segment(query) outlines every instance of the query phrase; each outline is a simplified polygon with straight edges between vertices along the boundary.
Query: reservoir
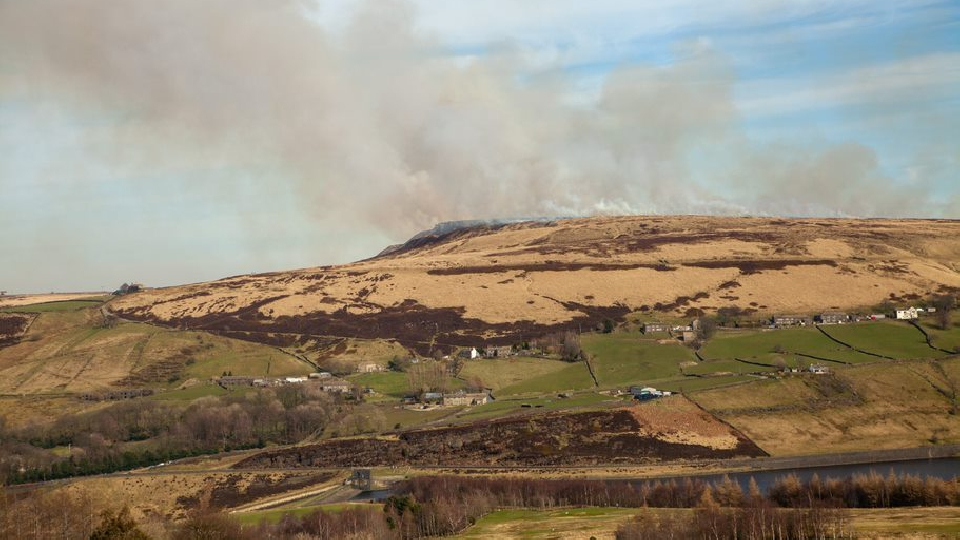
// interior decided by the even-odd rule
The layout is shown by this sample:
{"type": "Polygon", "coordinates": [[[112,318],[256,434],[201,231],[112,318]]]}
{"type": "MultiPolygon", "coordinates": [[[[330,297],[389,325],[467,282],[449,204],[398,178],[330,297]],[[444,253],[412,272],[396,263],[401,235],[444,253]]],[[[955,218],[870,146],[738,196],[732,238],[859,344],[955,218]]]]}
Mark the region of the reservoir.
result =
{"type": "Polygon", "coordinates": [[[808,482],[816,473],[822,481],[828,478],[843,479],[856,475],[864,475],[877,474],[886,477],[892,473],[897,476],[908,475],[923,477],[932,477],[948,480],[960,476],[960,457],[906,460],[861,464],[826,466],[779,470],[762,470],[719,474],[697,475],[638,480],[634,483],[639,484],[658,481],[665,482],[673,481],[681,482],[688,478],[717,484],[726,476],[739,483],[745,493],[752,477],[762,492],[766,493],[773,484],[780,478],[794,474],[803,482],[808,482]]]}

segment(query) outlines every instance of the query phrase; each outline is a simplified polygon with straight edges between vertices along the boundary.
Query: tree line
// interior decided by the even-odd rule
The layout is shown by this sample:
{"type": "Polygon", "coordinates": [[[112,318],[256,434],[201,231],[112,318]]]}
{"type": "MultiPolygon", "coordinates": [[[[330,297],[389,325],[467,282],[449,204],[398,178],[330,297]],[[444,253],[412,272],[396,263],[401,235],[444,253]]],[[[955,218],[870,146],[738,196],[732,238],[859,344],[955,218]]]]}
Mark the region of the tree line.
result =
{"type": "Polygon", "coordinates": [[[336,539],[343,538],[410,539],[454,535],[475,524],[480,517],[502,508],[546,509],[565,507],[599,507],[685,509],[684,511],[643,511],[616,531],[618,540],[678,538],[729,539],[760,539],[853,538],[847,508],[888,508],[898,506],[960,505],[960,477],[947,480],[927,477],[867,474],[840,479],[814,477],[805,483],[795,475],[788,475],[775,482],[765,495],[752,479],[746,491],[735,481],[727,477],[713,483],[697,479],[654,481],[567,479],[548,480],[512,477],[478,478],[446,475],[417,477],[406,480],[384,504],[328,512],[320,510],[304,515],[287,515],[279,523],[244,526],[216,508],[197,508],[183,522],[134,522],[124,510],[95,515],[90,497],[41,492],[19,498],[0,497],[0,537],[16,539],[51,538],[167,538],[178,540],[209,538],[252,539],[336,539]]]}
{"type": "Polygon", "coordinates": [[[311,385],[292,385],[237,395],[198,398],[188,405],[149,399],[135,399],[118,402],[105,409],[62,418],[46,426],[32,425],[17,429],[6,428],[0,422],[0,479],[10,483],[23,483],[71,476],[105,473],[158,464],[171,459],[248,448],[262,447],[269,443],[292,444],[333,424],[342,423],[353,408],[342,396],[329,394],[311,385]],[[66,447],[68,455],[54,451],[66,447]]]}

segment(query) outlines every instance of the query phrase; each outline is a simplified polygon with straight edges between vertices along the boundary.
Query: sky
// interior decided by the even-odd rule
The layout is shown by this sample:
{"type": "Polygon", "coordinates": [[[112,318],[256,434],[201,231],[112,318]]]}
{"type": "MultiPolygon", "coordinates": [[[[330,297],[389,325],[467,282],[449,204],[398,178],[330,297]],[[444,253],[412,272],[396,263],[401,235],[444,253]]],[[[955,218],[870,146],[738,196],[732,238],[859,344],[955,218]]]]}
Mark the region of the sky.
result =
{"type": "Polygon", "coordinates": [[[441,221],[468,219],[674,214],[840,217],[960,218],[960,3],[946,0],[759,0],[723,2],[640,0],[369,0],[0,0],[0,289],[9,294],[112,290],[125,281],[161,286],[205,281],[233,275],[343,263],[365,258],[441,221]]]}

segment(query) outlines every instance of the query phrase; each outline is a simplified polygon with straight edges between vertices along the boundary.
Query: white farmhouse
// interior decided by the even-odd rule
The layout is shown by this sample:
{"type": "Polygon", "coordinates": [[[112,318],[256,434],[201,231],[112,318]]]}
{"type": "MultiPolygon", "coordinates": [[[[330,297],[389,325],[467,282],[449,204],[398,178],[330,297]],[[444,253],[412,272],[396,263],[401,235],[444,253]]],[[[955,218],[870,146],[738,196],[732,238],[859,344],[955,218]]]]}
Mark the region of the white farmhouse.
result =
{"type": "Polygon", "coordinates": [[[896,319],[901,320],[910,320],[918,318],[918,311],[915,307],[911,306],[910,308],[903,310],[896,310],[896,319]]]}

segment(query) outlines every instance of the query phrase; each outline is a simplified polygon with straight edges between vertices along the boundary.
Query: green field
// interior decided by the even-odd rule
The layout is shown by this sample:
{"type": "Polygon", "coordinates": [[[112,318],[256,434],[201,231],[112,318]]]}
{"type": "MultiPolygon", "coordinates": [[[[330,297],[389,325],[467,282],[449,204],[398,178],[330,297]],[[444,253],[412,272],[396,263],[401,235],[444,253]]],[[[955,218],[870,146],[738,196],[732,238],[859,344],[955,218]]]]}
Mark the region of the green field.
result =
{"type": "Polygon", "coordinates": [[[625,522],[642,510],[633,508],[565,508],[546,510],[501,510],[493,512],[477,520],[477,523],[455,537],[465,539],[510,538],[539,539],[572,538],[589,538],[593,536],[607,538],[611,538],[619,525],[625,522]]]}
{"type": "MultiPolygon", "coordinates": [[[[778,357],[784,358],[789,364],[798,360],[791,355],[803,354],[852,364],[877,361],[876,357],[859,353],[833,341],[814,328],[793,328],[779,330],[720,333],[704,345],[700,355],[708,359],[732,359],[739,358],[772,365],[778,357]]],[[[816,360],[806,359],[806,364],[816,360]]],[[[867,324],[857,326],[870,326],[867,324]]]]}
{"type": "Polygon", "coordinates": [[[410,385],[406,373],[391,371],[386,372],[357,374],[346,377],[352,383],[362,388],[370,388],[382,396],[398,399],[410,394],[410,385]]]}
{"type": "Polygon", "coordinates": [[[200,384],[195,386],[188,388],[159,393],[152,396],[153,399],[164,400],[191,401],[203,397],[227,395],[228,391],[216,384],[200,384]]]}
{"type": "Polygon", "coordinates": [[[70,300],[68,301],[58,301],[2,308],[2,311],[21,313],[49,313],[78,311],[103,304],[103,300],[70,300]]]}
{"type": "Polygon", "coordinates": [[[936,347],[950,351],[960,352],[960,325],[953,324],[950,329],[945,331],[937,328],[931,323],[923,323],[923,327],[927,331],[936,347]]]}
{"type": "Polygon", "coordinates": [[[685,368],[684,373],[688,375],[698,375],[700,376],[721,373],[742,374],[764,372],[772,372],[776,369],[772,366],[764,367],[748,363],[735,360],[722,359],[720,360],[710,360],[691,366],[685,368]]]}
{"type": "Polygon", "coordinates": [[[639,338],[637,333],[620,333],[583,336],[581,342],[584,352],[590,356],[600,388],[614,388],[646,383],[650,381],[681,376],[680,362],[695,362],[696,358],[691,349],[680,344],[660,344],[655,341],[639,338]]]}
{"type": "Polygon", "coordinates": [[[922,333],[908,323],[892,321],[844,325],[831,325],[822,327],[830,336],[849,344],[858,349],[876,354],[900,359],[937,358],[945,354],[932,349],[928,346],[922,333]]]}
{"type": "Polygon", "coordinates": [[[545,394],[563,391],[570,391],[591,389],[595,386],[585,363],[581,362],[567,363],[565,367],[550,373],[539,375],[506,387],[497,392],[497,396],[506,396],[528,394],[545,394]]]}
{"type": "Polygon", "coordinates": [[[500,359],[484,359],[466,362],[459,376],[467,380],[478,378],[484,387],[497,391],[534,379],[552,375],[570,367],[571,363],[550,359],[523,357],[515,357],[500,359]]]}
{"type": "Polygon", "coordinates": [[[583,392],[568,398],[561,398],[555,395],[541,397],[519,398],[508,398],[498,399],[485,405],[465,410],[457,415],[458,421],[472,421],[500,417],[527,411],[539,411],[539,412],[599,406],[606,404],[623,404],[629,402],[630,397],[618,398],[592,392],[583,392]]]}

